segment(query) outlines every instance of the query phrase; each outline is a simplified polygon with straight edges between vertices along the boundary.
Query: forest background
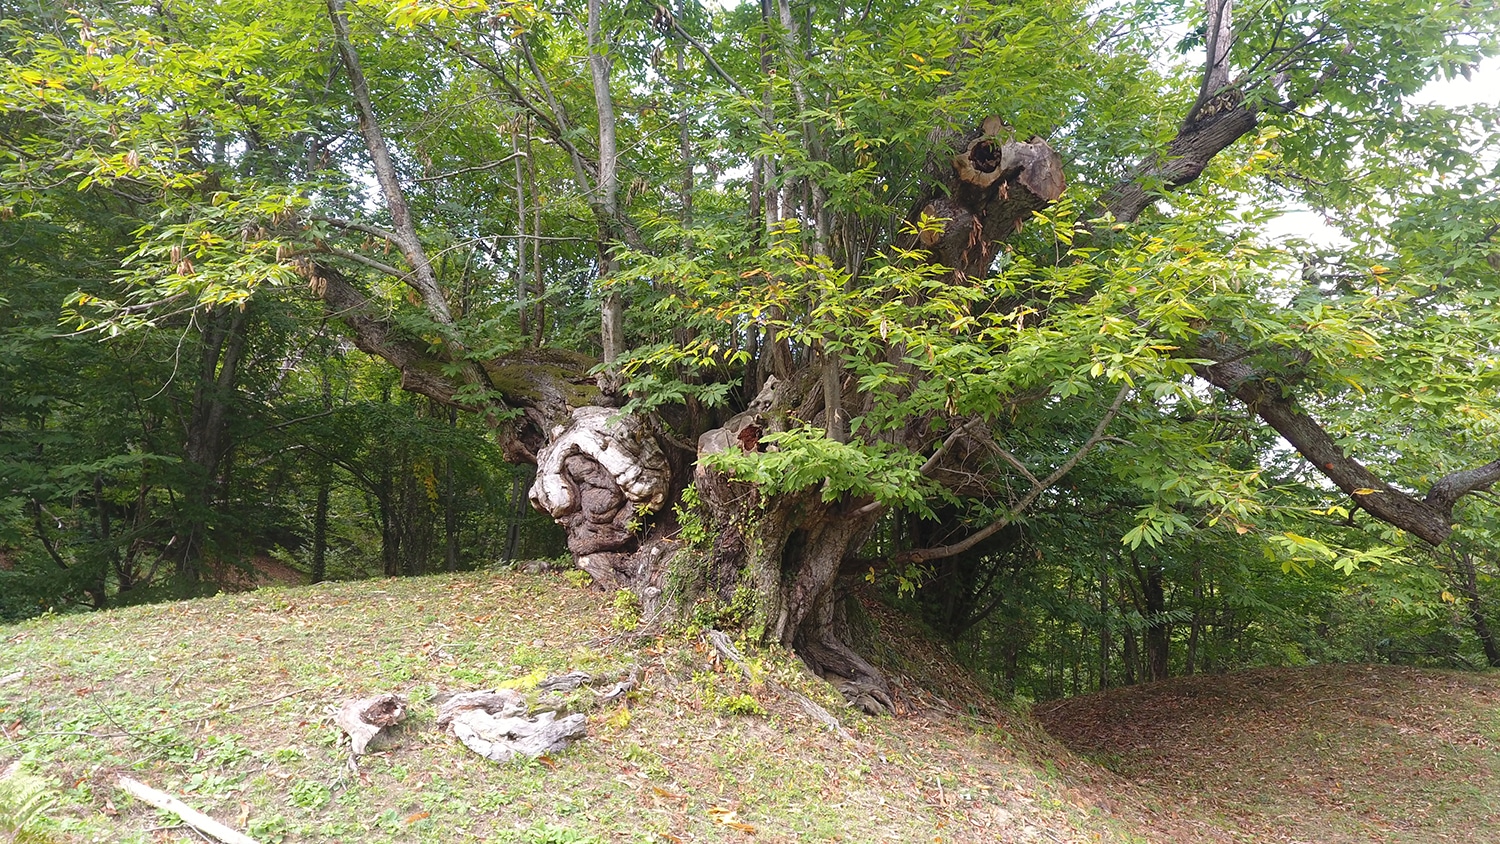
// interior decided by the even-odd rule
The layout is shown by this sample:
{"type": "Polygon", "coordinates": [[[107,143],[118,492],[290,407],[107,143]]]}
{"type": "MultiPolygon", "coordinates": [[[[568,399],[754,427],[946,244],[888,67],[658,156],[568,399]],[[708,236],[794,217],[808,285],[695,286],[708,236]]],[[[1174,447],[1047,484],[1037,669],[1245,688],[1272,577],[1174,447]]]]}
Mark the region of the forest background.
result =
{"type": "Polygon", "coordinates": [[[1365,660],[1467,667],[1500,666],[1492,622],[1497,592],[1497,311],[1500,281],[1497,104],[1436,105],[1420,94],[1432,80],[1466,78],[1500,48],[1500,12],[1484,3],[1396,0],[1358,3],[778,2],[736,6],[404,0],[317,4],[284,2],[4,3],[0,132],[0,620],[189,596],[242,584],[274,560],[314,580],[423,574],[564,557],[654,611],[737,623],[748,635],[789,645],[871,708],[881,705],[881,676],[859,657],[854,591],[873,588],[935,630],[998,689],[1039,700],[1153,678],[1250,666],[1365,660]],[[1285,205],[1313,210],[1340,239],[1271,242],[1266,229],[1285,205]]]}

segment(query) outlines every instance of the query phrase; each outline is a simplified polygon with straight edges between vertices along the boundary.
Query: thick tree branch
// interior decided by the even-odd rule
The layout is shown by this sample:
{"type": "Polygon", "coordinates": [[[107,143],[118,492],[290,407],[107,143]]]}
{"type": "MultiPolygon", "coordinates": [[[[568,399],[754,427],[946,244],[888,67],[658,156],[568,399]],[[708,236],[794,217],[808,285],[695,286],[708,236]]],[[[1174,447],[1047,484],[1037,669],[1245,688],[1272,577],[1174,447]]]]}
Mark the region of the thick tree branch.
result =
{"type": "Polygon", "coordinates": [[[1171,190],[1196,180],[1215,156],[1256,128],[1258,120],[1256,110],[1246,103],[1243,92],[1230,84],[1229,48],[1232,42],[1232,0],[1207,0],[1207,54],[1198,98],[1189,111],[1182,126],[1163,154],[1148,156],[1137,163],[1126,178],[1100,198],[1102,209],[1120,221],[1134,221],[1155,199],[1159,186],[1171,190]]]}
{"type": "MultiPolygon", "coordinates": [[[[392,157],[374,111],[370,90],[350,38],[347,22],[341,9],[342,0],[325,0],[333,27],[336,47],[349,80],[357,109],[358,123],[394,225],[395,243],[412,269],[411,273],[400,277],[418,292],[431,318],[441,325],[451,327],[454,321],[445,293],[439,284],[430,261],[422,245],[392,157]]],[[[483,368],[473,361],[464,360],[465,350],[457,337],[448,336],[447,343],[460,365],[467,383],[483,388],[491,386],[483,368]]]]}
{"type": "Polygon", "coordinates": [[[1137,163],[1127,178],[1104,195],[1100,204],[1114,219],[1127,222],[1135,220],[1157,197],[1158,186],[1171,190],[1190,183],[1199,177],[1213,158],[1236,141],[1254,131],[1258,123],[1257,111],[1244,101],[1241,92],[1231,88],[1222,92],[1198,111],[1198,118],[1185,124],[1162,155],[1148,157],[1137,163]]]}
{"type": "MultiPolygon", "coordinates": [[[[508,416],[508,410],[519,409],[522,416],[505,422],[496,435],[511,462],[535,462],[537,452],[555,426],[568,420],[574,409],[600,403],[589,373],[595,362],[581,354],[559,350],[522,349],[485,364],[487,375],[494,385],[482,408],[496,418],[508,416]]],[[[384,317],[382,309],[333,266],[303,261],[299,266],[315,295],[322,299],[331,316],[349,327],[356,346],[367,353],[384,359],[401,373],[401,389],[424,395],[450,407],[474,411],[474,404],[458,398],[462,384],[446,374],[452,363],[425,343],[405,338],[397,327],[384,317]]]]}
{"type": "Polygon", "coordinates": [[[1470,493],[1486,491],[1493,485],[1500,482],[1500,459],[1473,469],[1457,471],[1443,477],[1433,484],[1429,490],[1426,500],[1429,505],[1450,511],[1461,497],[1470,493]]]}
{"type": "Polygon", "coordinates": [[[445,405],[466,409],[473,407],[454,400],[460,385],[442,373],[444,361],[430,354],[425,345],[416,343],[399,336],[398,330],[380,315],[379,308],[334,267],[323,264],[303,263],[303,274],[307,276],[313,292],[323,300],[331,316],[346,324],[352,332],[355,345],[364,352],[386,360],[401,372],[401,388],[429,397],[445,405]]]}
{"type": "MultiPolygon", "coordinates": [[[[1424,500],[1396,488],[1347,455],[1326,430],[1298,407],[1294,398],[1286,394],[1279,385],[1235,354],[1226,361],[1194,367],[1200,376],[1244,403],[1362,508],[1380,520],[1407,531],[1436,547],[1451,536],[1454,504],[1464,495],[1489,488],[1500,480],[1500,461],[1448,474],[1433,484],[1424,500]]],[[[1225,357],[1223,350],[1204,347],[1204,358],[1225,357]]]]}

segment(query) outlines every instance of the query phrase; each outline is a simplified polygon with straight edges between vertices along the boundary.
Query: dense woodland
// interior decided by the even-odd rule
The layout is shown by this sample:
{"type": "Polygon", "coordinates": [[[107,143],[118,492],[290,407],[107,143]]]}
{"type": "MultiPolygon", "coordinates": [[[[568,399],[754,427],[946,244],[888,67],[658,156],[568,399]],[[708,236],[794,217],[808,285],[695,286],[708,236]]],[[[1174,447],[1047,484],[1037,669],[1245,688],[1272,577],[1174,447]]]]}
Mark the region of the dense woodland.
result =
{"type": "Polygon", "coordinates": [[[1500,667],[1500,501],[1489,490],[1500,477],[1500,106],[1455,108],[1424,102],[1428,82],[1467,76],[1500,48],[1500,6],[1465,0],[1118,0],[765,0],[731,6],[598,0],[159,0],[149,3],[0,0],[0,621],[200,594],[245,583],[266,557],[320,579],[414,575],[561,557],[589,572],[606,600],[624,590],[655,623],[699,620],[791,648],[870,711],[888,704],[884,677],[860,654],[866,622],[851,595],[872,590],[921,619],[997,689],[1034,698],[1248,665],[1360,660],[1500,667]],[[1341,235],[1339,247],[1270,240],[1265,224],[1286,207],[1314,209],[1341,235]]]}

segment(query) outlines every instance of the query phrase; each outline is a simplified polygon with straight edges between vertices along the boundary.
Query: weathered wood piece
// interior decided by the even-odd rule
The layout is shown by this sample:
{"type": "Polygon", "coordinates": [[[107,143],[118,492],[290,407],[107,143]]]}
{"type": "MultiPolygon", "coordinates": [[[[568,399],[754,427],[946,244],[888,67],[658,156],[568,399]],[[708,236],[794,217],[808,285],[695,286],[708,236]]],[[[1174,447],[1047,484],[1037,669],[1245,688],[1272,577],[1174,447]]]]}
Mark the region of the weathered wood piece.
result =
{"type": "Polygon", "coordinates": [[[190,807],[174,796],[150,787],[128,777],[122,776],[117,780],[119,787],[136,798],[156,808],[176,814],[184,823],[201,833],[226,844],[258,844],[255,840],[190,807]]]}
{"type": "Polygon", "coordinates": [[[538,688],[543,691],[570,691],[593,682],[593,676],[584,671],[571,671],[564,674],[550,676],[539,682],[538,688]]]}
{"type": "Polygon", "coordinates": [[[345,703],[334,716],[334,722],[350,736],[353,755],[363,755],[369,743],[385,728],[396,724],[405,719],[407,705],[405,700],[397,694],[388,693],[372,697],[352,700],[345,703]]]}
{"type": "Polygon", "coordinates": [[[525,705],[520,695],[512,690],[504,689],[459,694],[442,703],[437,725],[456,737],[477,754],[496,762],[508,762],[520,756],[535,758],[565,749],[572,741],[586,735],[586,715],[575,714],[559,719],[554,711],[545,711],[531,717],[524,717],[525,705]]]}
{"type": "Polygon", "coordinates": [[[629,692],[638,686],[639,669],[633,668],[627,676],[603,692],[595,691],[598,701],[602,703],[624,698],[629,692]]]}
{"type": "Polygon", "coordinates": [[[489,715],[501,717],[510,717],[520,715],[526,712],[526,704],[520,693],[511,689],[501,689],[459,693],[448,698],[439,705],[438,730],[449,730],[454,719],[468,712],[479,712],[489,715]]]}

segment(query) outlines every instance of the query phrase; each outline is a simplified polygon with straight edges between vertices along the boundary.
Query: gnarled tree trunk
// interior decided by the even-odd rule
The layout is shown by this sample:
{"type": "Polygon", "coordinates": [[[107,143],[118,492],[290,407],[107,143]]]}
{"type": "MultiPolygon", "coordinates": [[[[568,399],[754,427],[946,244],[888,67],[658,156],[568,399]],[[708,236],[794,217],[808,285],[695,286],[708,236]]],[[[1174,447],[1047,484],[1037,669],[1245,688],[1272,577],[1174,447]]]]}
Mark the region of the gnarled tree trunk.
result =
{"type": "MultiPolygon", "coordinates": [[[[894,708],[882,673],[848,645],[847,590],[841,578],[885,511],[868,500],[846,496],[827,502],[816,488],[772,494],[714,469],[704,458],[727,449],[761,450],[763,436],[785,430],[789,415],[836,427],[849,409],[828,397],[826,364],[811,360],[805,370],[783,380],[772,376],[746,410],[698,437],[694,463],[677,466],[668,457],[678,447],[662,441],[650,420],[598,405],[573,409],[567,421],[552,428],[535,456],[539,471],[530,499],[567,529],[569,546],[579,564],[607,588],[629,588],[639,595],[650,617],[666,598],[680,603],[707,595],[727,605],[751,608],[746,625],[754,637],[794,649],[814,670],[840,687],[852,701],[872,712],[894,708]],[[696,514],[708,536],[706,549],[684,549],[671,506],[690,481],[698,499],[696,514]]],[[[987,273],[1004,239],[1018,231],[1023,221],[1059,196],[1064,186],[1060,159],[1043,140],[1019,142],[1007,137],[1004,122],[992,117],[979,131],[957,141],[947,184],[913,212],[913,220],[940,221],[922,228],[916,244],[927,249],[931,260],[957,276],[987,273]]],[[[914,450],[931,441],[933,430],[917,423],[904,432],[914,450]]]]}

